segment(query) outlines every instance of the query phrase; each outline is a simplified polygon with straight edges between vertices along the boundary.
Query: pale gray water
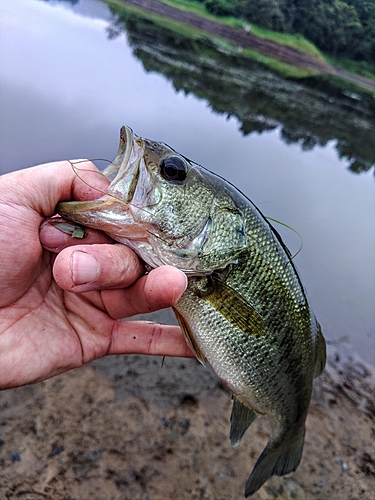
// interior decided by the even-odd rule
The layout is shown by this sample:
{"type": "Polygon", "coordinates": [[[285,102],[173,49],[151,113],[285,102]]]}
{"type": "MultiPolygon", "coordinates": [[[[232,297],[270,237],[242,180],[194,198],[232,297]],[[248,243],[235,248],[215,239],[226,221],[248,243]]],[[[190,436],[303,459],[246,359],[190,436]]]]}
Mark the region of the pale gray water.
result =
{"type": "MultiPolygon", "coordinates": [[[[46,2],[39,0],[1,0],[0,63],[1,70],[0,119],[0,173],[62,158],[103,157],[112,159],[117,151],[119,127],[124,124],[130,125],[137,134],[168,143],[180,152],[230,180],[259,205],[264,213],[290,225],[303,236],[303,248],[296,261],[313,306],[327,337],[331,339],[348,336],[359,353],[370,362],[375,362],[375,218],[374,176],[371,172],[355,174],[347,170],[348,160],[339,160],[333,140],[324,147],[317,146],[310,151],[303,151],[299,144],[288,145],[282,140],[280,126],[271,131],[242,136],[238,119],[215,114],[205,100],[176,91],[168,78],[156,73],[146,73],[140,61],[134,57],[124,34],[110,41],[106,32],[111,16],[106,6],[95,0],[81,0],[74,7],[64,2],[46,2]]],[[[299,240],[293,233],[278,227],[293,252],[298,249],[299,240]]]]}

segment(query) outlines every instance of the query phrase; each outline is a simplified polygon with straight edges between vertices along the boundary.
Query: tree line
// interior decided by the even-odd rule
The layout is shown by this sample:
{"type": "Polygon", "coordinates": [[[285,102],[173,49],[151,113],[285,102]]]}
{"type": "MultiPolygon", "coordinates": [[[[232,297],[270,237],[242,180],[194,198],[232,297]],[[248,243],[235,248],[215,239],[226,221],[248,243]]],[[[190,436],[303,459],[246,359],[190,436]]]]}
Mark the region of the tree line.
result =
{"type": "Polygon", "coordinates": [[[365,61],[375,66],[375,0],[197,0],[205,5],[206,9],[211,13],[218,16],[234,16],[262,27],[276,31],[302,35],[315,44],[320,50],[337,57],[343,57],[358,61],[365,61]]]}
{"type": "Polygon", "coordinates": [[[370,171],[375,165],[375,101],[371,94],[364,92],[357,95],[361,98],[353,99],[342,92],[342,86],[329,78],[314,76],[300,80],[286,79],[267,69],[264,65],[244,56],[241,52],[218,50],[215,42],[209,37],[185,35],[178,26],[167,26],[157,19],[150,19],[149,14],[128,10],[125,4],[110,8],[114,15],[107,32],[111,39],[125,32],[134,54],[142,63],[145,70],[165,75],[172,83],[175,89],[207,101],[214,112],[238,119],[243,135],[280,128],[281,138],[288,144],[300,144],[305,151],[318,145],[323,146],[333,140],[339,157],[348,160],[350,171],[358,173],[370,171]]]}

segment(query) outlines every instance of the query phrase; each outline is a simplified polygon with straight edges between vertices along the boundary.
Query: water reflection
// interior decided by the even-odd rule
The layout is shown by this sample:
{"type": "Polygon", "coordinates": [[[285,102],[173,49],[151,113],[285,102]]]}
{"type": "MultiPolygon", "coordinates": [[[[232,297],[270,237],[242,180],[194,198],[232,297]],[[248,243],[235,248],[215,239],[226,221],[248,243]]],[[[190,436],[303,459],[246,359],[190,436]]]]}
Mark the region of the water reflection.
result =
{"type": "Polygon", "coordinates": [[[285,79],[225,45],[200,35],[187,37],[177,28],[170,27],[123,7],[113,8],[114,19],[108,29],[109,37],[114,38],[125,30],[134,53],[142,62],[146,70],[158,72],[165,75],[172,81],[175,88],[207,100],[214,111],[238,118],[243,134],[259,133],[281,127],[281,137],[288,144],[299,143],[304,150],[309,150],[318,145],[323,146],[335,139],[339,157],[349,160],[349,170],[358,173],[369,171],[375,164],[375,98],[368,93],[356,94],[343,93],[332,81],[322,77],[313,77],[300,80],[285,79]]]}

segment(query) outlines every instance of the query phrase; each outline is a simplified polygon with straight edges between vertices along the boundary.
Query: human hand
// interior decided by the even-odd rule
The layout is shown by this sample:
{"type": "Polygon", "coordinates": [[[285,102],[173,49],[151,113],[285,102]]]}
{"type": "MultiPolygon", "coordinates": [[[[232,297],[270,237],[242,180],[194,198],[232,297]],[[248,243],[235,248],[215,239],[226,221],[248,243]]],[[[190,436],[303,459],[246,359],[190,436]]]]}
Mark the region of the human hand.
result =
{"type": "MultiPolygon", "coordinates": [[[[134,252],[124,245],[116,244],[103,233],[88,229],[84,240],[73,239],[46,222],[46,218],[53,216],[57,202],[70,199],[85,200],[101,197],[101,192],[95,189],[106,190],[108,182],[103,176],[91,174],[89,187],[76,176],[69,162],[65,161],[42,165],[4,175],[0,179],[0,390],[42,380],[106,355],[134,353],[193,357],[178,327],[162,325],[141,321],[118,321],[118,319],[174,305],[185,290],[187,277],[175,268],[168,266],[158,268],[145,275],[143,265],[134,252]]],[[[80,164],[80,169],[98,171],[91,162],[80,164]]]]}

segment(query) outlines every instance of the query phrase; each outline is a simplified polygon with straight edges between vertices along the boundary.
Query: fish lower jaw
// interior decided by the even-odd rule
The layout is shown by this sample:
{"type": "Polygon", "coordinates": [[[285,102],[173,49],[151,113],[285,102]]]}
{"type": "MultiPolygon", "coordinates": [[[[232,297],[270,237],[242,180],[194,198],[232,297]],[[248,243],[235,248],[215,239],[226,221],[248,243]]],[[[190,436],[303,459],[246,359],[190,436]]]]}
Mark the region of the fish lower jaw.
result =
{"type": "Polygon", "coordinates": [[[124,244],[133,250],[145,263],[149,268],[153,269],[167,264],[161,260],[153,250],[152,246],[146,238],[141,239],[135,236],[134,238],[130,237],[117,237],[117,236],[113,238],[120,243],[124,244]]]}

